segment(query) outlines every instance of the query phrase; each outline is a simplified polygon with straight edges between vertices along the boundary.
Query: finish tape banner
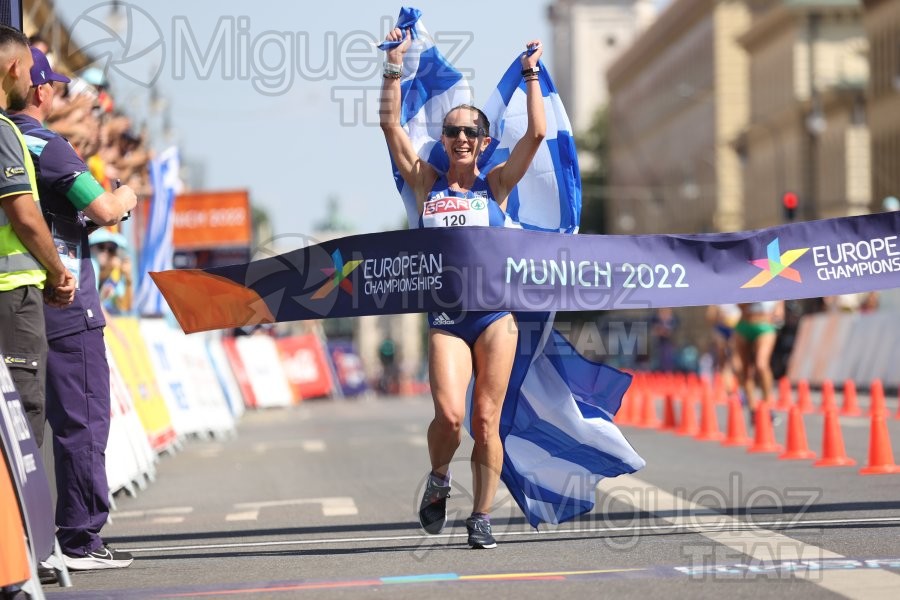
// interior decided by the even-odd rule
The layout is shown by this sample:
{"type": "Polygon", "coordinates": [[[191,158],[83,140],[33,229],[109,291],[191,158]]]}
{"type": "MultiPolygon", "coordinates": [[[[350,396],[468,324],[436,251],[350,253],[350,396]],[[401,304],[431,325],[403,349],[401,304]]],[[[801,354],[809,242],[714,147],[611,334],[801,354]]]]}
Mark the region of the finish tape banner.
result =
{"type": "Polygon", "coordinates": [[[900,287],[900,211],[799,223],[746,232],[685,235],[640,235],[626,236],[572,235],[487,227],[452,227],[388,232],[345,237],[251,263],[200,270],[173,270],[151,274],[185,332],[298,320],[413,312],[510,311],[575,311],[688,306],[816,297],[900,287]]]}

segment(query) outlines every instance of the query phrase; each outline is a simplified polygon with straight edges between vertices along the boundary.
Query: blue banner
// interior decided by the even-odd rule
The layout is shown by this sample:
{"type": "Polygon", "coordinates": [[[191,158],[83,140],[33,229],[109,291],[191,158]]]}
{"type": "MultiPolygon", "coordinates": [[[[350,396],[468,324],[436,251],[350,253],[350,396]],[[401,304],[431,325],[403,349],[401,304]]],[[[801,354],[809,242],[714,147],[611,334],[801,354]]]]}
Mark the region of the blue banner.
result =
{"type": "Polygon", "coordinates": [[[19,395],[15,388],[12,378],[0,355],[0,431],[0,448],[10,468],[20,501],[31,548],[37,561],[43,561],[52,554],[55,544],[55,525],[54,510],[46,472],[19,395]]]}
{"type": "Polygon", "coordinates": [[[345,237],[256,262],[203,270],[168,271],[151,274],[186,332],[270,322],[396,313],[464,310],[560,311],[668,307],[815,297],[900,287],[900,211],[792,224],[754,231],[715,234],[610,236],[565,234],[484,227],[457,227],[388,232],[345,237]]]}
{"type": "Polygon", "coordinates": [[[355,350],[351,342],[343,340],[332,340],[327,343],[328,350],[343,396],[355,396],[363,393],[368,390],[367,380],[361,359],[355,350]]]}

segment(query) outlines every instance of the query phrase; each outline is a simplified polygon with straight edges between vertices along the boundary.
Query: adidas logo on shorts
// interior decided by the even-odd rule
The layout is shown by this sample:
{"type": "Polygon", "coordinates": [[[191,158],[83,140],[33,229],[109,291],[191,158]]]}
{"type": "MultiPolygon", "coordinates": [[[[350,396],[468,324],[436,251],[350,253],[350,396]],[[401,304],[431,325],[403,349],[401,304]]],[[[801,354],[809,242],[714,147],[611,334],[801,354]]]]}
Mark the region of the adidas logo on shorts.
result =
{"type": "Polygon", "coordinates": [[[456,322],[448,316],[445,311],[434,317],[432,323],[434,325],[452,325],[456,322]]]}

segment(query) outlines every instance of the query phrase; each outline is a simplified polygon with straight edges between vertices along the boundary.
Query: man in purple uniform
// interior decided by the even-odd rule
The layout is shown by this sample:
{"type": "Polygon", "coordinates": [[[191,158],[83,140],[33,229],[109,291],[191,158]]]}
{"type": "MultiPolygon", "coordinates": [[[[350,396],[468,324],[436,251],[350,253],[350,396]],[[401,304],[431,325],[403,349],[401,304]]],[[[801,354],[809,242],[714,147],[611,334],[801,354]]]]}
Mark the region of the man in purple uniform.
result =
{"type": "Polygon", "coordinates": [[[34,164],[41,203],[60,257],[79,282],[73,303],[63,310],[44,310],[49,348],[47,375],[47,417],[53,431],[56,479],[58,496],[56,510],[57,536],[69,569],[80,570],[126,567],[132,563],[132,555],[107,547],[99,534],[108,517],[108,485],[106,476],[105,453],[110,427],[110,383],[103,336],[105,323],[90,257],[87,217],[99,225],[114,225],[136,205],[136,195],[128,186],[119,187],[114,193],[106,192],[90,173],[85,163],[64,138],[41,126],[51,113],[56,87],[70,80],[51,69],[46,57],[39,49],[31,48],[34,65],[31,70],[32,85],[25,108],[10,117],[23,134],[34,164]]]}

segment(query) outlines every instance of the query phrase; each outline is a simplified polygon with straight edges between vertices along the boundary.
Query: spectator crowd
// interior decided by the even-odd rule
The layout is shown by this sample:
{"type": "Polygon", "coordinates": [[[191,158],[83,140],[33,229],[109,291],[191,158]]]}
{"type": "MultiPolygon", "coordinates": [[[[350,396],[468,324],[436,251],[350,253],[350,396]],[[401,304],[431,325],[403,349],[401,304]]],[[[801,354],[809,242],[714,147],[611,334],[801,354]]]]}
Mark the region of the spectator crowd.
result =
{"type": "MultiPolygon", "coordinates": [[[[106,75],[98,67],[89,67],[77,73],[70,72],[62,65],[57,63],[47,42],[38,35],[29,37],[30,44],[45,53],[53,70],[65,75],[71,80],[53,100],[53,109],[44,126],[65,137],[88,166],[95,179],[109,192],[118,184],[127,185],[135,191],[139,199],[148,198],[152,193],[148,165],[152,155],[145,131],[136,127],[132,119],[116,106],[106,75]]],[[[133,293],[131,274],[134,260],[127,240],[118,227],[101,228],[90,235],[91,253],[104,308],[112,315],[130,312],[133,293]]]]}

